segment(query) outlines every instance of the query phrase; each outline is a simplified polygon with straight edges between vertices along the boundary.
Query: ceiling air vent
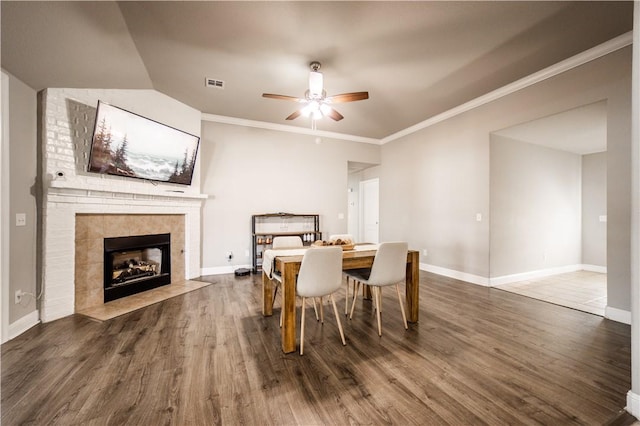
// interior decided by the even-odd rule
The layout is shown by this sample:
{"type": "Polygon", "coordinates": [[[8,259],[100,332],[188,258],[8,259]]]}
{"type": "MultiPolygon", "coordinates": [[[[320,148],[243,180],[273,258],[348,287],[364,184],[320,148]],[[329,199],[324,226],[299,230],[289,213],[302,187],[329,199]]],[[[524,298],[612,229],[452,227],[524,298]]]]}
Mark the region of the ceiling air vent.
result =
{"type": "Polygon", "coordinates": [[[220,89],[224,89],[224,81],[216,79],[210,78],[205,78],[205,86],[220,89]]]}

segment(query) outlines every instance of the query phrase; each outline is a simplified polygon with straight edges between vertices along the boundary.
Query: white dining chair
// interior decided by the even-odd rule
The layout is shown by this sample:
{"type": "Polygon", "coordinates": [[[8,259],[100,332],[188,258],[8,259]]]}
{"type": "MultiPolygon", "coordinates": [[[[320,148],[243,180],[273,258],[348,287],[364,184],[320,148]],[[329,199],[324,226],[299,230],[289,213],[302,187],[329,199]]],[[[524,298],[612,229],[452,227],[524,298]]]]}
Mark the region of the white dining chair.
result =
{"type": "Polygon", "coordinates": [[[302,239],[298,236],[279,236],[273,238],[272,243],[272,249],[298,248],[303,248],[303,243],[302,239]]]}
{"type": "Polygon", "coordinates": [[[408,329],[404,307],[404,304],[401,297],[399,283],[405,281],[406,277],[406,267],[408,248],[408,243],[404,242],[387,242],[381,243],[376,253],[372,267],[368,268],[350,270],[344,271],[347,275],[356,280],[357,284],[353,299],[349,318],[352,318],[355,306],[358,291],[361,283],[370,286],[374,297],[378,326],[378,335],[382,336],[381,321],[381,288],[385,286],[395,285],[398,298],[400,305],[404,327],[408,329]]]}
{"type": "MultiPolygon", "coordinates": [[[[355,292],[356,284],[357,284],[355,278],[350,286],[349,279],[349,275],[345,274],[346,276],[345,304],[345,315],[349,314],[348,313],[350,298],[349,294],[350,290],[352,286],[355,292]]],[[[346,240],[354,242],[353,235],[351,234],[334,234],[329,236],[329,241],[336,241],[337,239],[346,240]]]]}
{"type": "MultiPolygon", "coordinates": [[[[303,243],[302,239],[298,236],[282,236],[278,237],[274,237],[272,243],[272,249],[288,249],[303,248],[303,243]]],[[[275,301],[278,290],[282,281],[282,277],[278,272],[274,272],[272,276],[275,282],[275,286],[273,295],[272,306],[275,304],[275,301]]]]}
{"type": "Polygon", "coordinates": [[[342,283],[342,247],[328,247],[317,247],[309,249],[305,254],[302,261],[297,279],[296,290],[296,294],[302,298],[301,328],[300,335],[300,355],[303,355],[304,345],[305,317],[306,299],[310,297],[314,299],[319,297],[328,296],[333,306],[343,346],[346,345],[344,334],[337,308],[333,297],[333,293],[339,290],[342,283]]]}
{"type": "MultiPolygon", "coordinates": [[[[290,249],[303,248],[304,246],[302,239],[298,236],[279,236],[273,238],[272,243],[272,249],[290,249]]],[[[280,286],[282,282],[282,278],[279,272],[275,271],[272,275],[275,283],[273,296],[272,303],[272,307],[275,303],[276,297],[280,286]]],[[[320,320],[317,308],[315,299],[313,299],[313,303],[314,311],[316,316],[316,320],[320,320]]],[[[280,316],[280,326],[282,326],[282,313],[280,316]]]]}

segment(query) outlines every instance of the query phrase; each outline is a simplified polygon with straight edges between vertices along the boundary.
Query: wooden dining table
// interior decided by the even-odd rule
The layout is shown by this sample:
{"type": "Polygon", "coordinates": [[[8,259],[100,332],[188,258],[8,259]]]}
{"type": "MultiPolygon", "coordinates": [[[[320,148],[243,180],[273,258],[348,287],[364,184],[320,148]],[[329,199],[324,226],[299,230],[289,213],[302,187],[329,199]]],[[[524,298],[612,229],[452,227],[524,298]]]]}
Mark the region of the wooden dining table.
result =
{"type": "MultiPolygon", "coordinates": [[[[303,255],[287,256],[276,256],[274,260],[274,268],[280,272],[282,277],[282,310],[281,345],[284,353],[294,352],[296,348],[296,293],[295,289],[296,279],[300,269],[303,255]]],[[[406,274],[406,289],[405,293],[408,322],[417,322],[419,314],[419,252],[414,250],[409,250],[407,255],[406,274]]],[[[371,268],[376,252],[375,248],[371,250],[347,250],[343,252],[343,270],[363,268],[371,268]]],[[[273,295],[274,287],[272,281],[265,271],[263,271],[262,283],[263,287],[263,316],[271,316],[273,312],[273,295]]]]}

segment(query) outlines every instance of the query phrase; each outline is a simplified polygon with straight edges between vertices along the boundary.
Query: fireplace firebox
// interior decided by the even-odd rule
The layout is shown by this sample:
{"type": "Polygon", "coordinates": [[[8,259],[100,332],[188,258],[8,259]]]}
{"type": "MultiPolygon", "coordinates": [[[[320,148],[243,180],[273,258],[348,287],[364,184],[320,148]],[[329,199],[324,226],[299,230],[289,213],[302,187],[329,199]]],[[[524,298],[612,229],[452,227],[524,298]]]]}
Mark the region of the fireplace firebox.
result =
{"type": "Polygon", "coordinates": [[[154,235],[147,235],[111,238],[104,238],[104,303],[165,285],[171,284],[170,234],[156,234],[154,235]]]}

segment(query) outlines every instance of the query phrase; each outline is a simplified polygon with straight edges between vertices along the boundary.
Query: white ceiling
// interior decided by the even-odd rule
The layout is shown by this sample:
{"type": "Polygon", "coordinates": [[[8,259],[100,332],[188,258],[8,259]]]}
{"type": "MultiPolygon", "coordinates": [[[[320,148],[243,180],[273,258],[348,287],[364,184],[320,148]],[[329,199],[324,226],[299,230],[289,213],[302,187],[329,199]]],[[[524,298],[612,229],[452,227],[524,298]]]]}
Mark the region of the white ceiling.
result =
{"type": "Polygon", "coordinates": [[[607,147],[607,101],[601,101],[542,118],[494,132],[496,134],[520,141],[543,146],[559,150],[571,152],[583,155],[606,151],[607,147]]]}
{"type": "Polygon", "coordinates": [[[263,92],[302,96],[306,88],[310,61],[321,61],[328,95],[354,91],[368,91],[371,99],[336,106],[346,119],[336,122],[324,119],[317,123],[320,130],[380,139],[399,131],[540,70],[631,30],[633,2],[482,1],[462,2],[391,2],[379,1],[337,2],[294,1],[274,2],[163,2],[41,2],[1,1],[1,66],[36,90],[53,87],[122,88],[156,89],[207,114],[310,128],[309,120],[301,117],[291,123],[284,120],[296,107],[295,103],[262,98],[263,92]],[[204,88],[205,76],[226,81],[225,90],[204,88]]]}

